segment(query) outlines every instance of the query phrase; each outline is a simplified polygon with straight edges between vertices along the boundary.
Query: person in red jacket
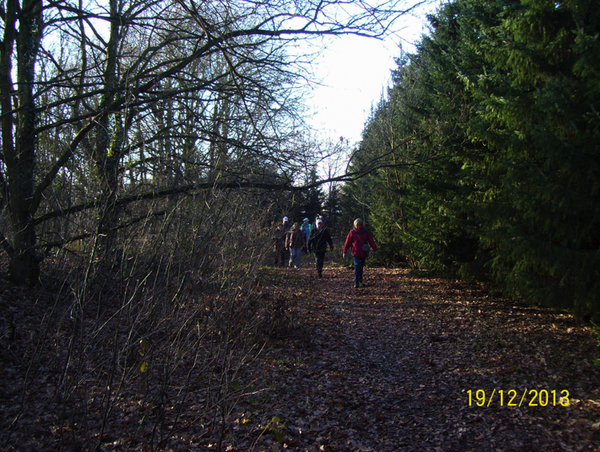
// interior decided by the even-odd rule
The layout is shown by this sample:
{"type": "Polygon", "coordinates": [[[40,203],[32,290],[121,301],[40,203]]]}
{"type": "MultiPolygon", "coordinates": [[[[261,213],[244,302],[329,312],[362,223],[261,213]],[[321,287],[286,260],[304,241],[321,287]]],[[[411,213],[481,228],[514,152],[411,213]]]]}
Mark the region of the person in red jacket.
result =
{"type": "Polygon", "coordinates": [[[355,273],[354,277],[355,287],[366,286],[363,282],[363,271],[366,259],[371,249],[375,252],[377,252],[377,247],[371,233],[364,227],[364,223],[362,219],[358,218],[354,222],[354,228],[348,233],[343,250],[343,257],[345,258],[349,249],[352,248],[352,255],[354,259],[355,273]]]}

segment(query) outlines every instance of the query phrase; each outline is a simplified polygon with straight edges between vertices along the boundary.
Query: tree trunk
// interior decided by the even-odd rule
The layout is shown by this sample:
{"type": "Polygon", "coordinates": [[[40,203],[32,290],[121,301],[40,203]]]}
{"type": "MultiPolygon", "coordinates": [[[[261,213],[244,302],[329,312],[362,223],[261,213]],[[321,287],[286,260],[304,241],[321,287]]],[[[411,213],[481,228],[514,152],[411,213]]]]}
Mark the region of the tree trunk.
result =
{"type": "Polygon", "coordinates": [[[3,45],[1,51],[0,83],[2,88],[2,143],[8,183],[8,205],[13,236],[13,244],[10,252],[9,275],[11,279],[19,283],[35,284],[39,277],[39,260],[36,256],[36,234],[32,221],[35,158],[36,146],[35,135],[36,119],[34,95],[35,69],[36,58],[40,46],[43,26],[42,17],[42,2],[37,0],[26,0],[20,9],[17,1],[8,1],[7,6],[3,45]],[[12,56],[15,42],[17,46],[17,89],[13,89],[12,72],[12,56]],[[18,106],[18,111],[12,106],[15,100],[18,106]],[[15,27],[18,21],[19,29],[18,34],[15,27]],[[16,92],[16,96],[6,95],[16,92]]]}
{"type": "MultiPolygon", "coordinates": [[[[116,240],[114,228],[119,216],[119,208],[116,201],[119,186],[118,179],[118,168],[120,160],[122,137],[122,129],[119,115],[112,116],[112,122],[110,113],[102,116],[97,131],[97,138],[94,150],[94,160],[98,179],[100,184],[102,204],[98,213],[97,228],[99,257],[103,260],[109,260],[114,250],[116,240]]],[[[110,36],[107,48],[106,61],[106,67],[104,73],[104,92],[101,104],[101,110],[110,111],[116,99],[117,81],[117,71],[118,49],[120,38],[120,18],[118,10],[118,4],[116,0],[110,0],[110,11],[111,15],[110,36]]]]}

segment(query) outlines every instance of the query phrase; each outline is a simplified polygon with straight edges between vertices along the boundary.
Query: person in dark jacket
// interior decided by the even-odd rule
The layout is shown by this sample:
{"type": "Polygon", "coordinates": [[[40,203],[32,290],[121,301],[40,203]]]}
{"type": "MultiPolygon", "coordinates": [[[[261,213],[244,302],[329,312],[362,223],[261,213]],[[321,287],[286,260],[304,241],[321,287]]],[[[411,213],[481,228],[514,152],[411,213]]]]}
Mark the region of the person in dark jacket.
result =
{"type": "Polygon", "coordinates": [[[272,235],[274,258],[274,266],[285,266],[286,260],[287,262],[286,256],[287,258],[285,247],[285,233],[281,224],[277,224],[277,225],[273,227],[273,237],[272,235]]]}
{"type": "Polygon", "coordinates": [[[364,228],[364,224],[362,219],[359,218],[354,221],[354,228],[348,233],[343,250],[343,257],[345,258],[349,249],[352,248],[352,255],[354,259],[355,271],[355,288],[367,286],[363,283],[363,272],[365,261],[368,256],[370,249],[377,253],[377,247],[371,234],[368,230],[364,228]]]}
{"type": "Polygon", "coordinates": [[[316,221],[316,228],[312,230],[309,238],[308,245],[309,252],[314,252],[316,259],[316,266],[318,277],[322,277],[324,261],[328,244],[331,251],[334,249],[332,239],[328,230],[324,225],[323,221],[320,219],[316,221]]]}
{"type": "Polygon", "coordinates": [[[276,229],[275,234],[276,234],[275,241],[275,252],[277,253],[276,264],[277,265],[285,266],[288,259],[288,251],[286,246],[286,242],[287,234],[291,227],[287,216],[284,216],[282,222],[276,229]]]}

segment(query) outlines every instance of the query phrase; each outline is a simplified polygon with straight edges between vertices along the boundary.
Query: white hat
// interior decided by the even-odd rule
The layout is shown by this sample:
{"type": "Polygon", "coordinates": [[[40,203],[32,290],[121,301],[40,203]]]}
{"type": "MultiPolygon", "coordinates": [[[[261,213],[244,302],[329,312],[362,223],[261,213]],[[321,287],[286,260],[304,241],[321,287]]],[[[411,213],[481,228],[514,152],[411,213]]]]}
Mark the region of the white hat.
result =
{"type": "Polygon", "coordinates": [[[284,223],[286,221],[288,221],[288,217],[286,216],[284,216],[283,219],[284,223]]]}
{"type": "Polygon", "coordinates": [[[319,219],[315,222],[318,224],[323,224],[323,223],[322,219],[319,219]]]}
{"type": "Polygon", "coordinates": [[[304,218],[303,222],[306,222],[310,220],[308,218],[304,218]]]}

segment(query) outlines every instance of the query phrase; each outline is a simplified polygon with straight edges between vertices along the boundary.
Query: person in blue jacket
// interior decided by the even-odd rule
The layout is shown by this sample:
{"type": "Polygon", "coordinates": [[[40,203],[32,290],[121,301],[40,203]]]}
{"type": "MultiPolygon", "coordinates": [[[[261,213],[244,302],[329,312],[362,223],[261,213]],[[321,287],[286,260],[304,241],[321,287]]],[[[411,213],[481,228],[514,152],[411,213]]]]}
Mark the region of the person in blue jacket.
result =
{"type": "MultiPolygon", "coordinates": [[[[309,219],[308,218],[304,218],[302,225],[300,225],[301,232],[302,232],[304,236],[305,242],[307,244],[310,237],[310,234],[313,229],[313,226],[309,223],[309,219]]],[[[308,249],[306,244],[303,248],[303,253],[308,253],[308,249]]]]}

